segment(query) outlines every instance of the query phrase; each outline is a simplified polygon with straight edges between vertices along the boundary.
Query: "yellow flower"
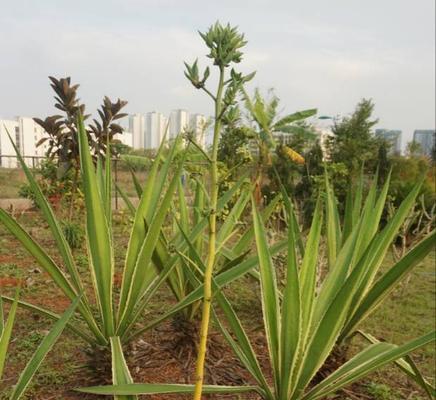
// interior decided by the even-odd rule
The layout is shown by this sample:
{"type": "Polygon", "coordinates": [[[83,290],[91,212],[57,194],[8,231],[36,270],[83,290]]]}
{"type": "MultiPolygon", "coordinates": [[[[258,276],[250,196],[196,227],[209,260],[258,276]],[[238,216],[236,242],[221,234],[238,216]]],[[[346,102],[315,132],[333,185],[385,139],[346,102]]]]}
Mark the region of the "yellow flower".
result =
{"type": "Polygon", "coordinates": [[[298,164],[304,164],[305,160],[301,155],[287,146],[284,146],[283,149],[284,153],[289,157],[289,159],[298,164]]]}

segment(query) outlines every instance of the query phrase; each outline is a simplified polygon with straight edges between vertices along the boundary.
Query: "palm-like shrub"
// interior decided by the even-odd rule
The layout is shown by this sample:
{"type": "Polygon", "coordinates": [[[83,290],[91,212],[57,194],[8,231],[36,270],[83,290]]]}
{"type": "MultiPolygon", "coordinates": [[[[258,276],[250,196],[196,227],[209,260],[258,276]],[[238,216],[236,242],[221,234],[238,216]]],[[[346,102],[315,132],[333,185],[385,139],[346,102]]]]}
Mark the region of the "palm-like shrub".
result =
{"type": "MultiPolygon", "coordinates": [[[[213,280],[214,296],[218,307],[214,309],[214,319],[238,357],[253,377],[256,386],[238,387],[242,390],[256,390],[264,400],[309,400],[320,399],[363,377],[390,362],[394,362],[413,379],[425,389],[430,398],[435,391],[422,376],[408,354],[413,351],[435,340],[435,331],[399,346],[379,341],[370,335],[360,332],[372,344],[353,357],[320,382],[313,380],[337,345],[351,335],[366,316],[373,312],[401,279],[430,252],[434,245],[435,237],[434,231],[383,274],[379,269],[392,241],[414,203],[421,184],[415,187],[383,229],[379,230],[379,223],[384,205],[389,182],[386,182],[378,196],[375,181],[361,207],[362,194],[359,189],[353,202],[349,201],[344,226],[340,225],[334,195],[326,179],[326,231],[329,265],[326,277],[317,285],[321,235],[323,223],[322,201],[318,201],[309,233],[304,245],[298,228],[290,199],[284,194],[289,226],[287,238],[288,252],[285,283],[281,287],[277,281],[276,272],[261,215],[257,210],[253,200],[253,219],[259,262],[259,271],[264,329],[268,345],[269,369],[272,373],[271,381],[261,365],[246,333],[231,304],[222,292],[219,278],[213,280]]],[[[153,393],[159,390],[169,393],[193,391],[192,386],[133,384],[86,388],[86,392],[102,394],[134,394],[153,393]]],[[[193,243],[184,235],[191,251],[191,261],[199,271],[205,271],[205,266],[193,243]]],[[[213,392],[235,392],[238,388],[208,387],[213,392]]]]}
{"type": "MultiPolygon", "coordinates": [[[[176,210],[175,215],[171,222],[161,233],[161,237],[153,258],[154,263],[158,269],[163,269],[168,262],[175,263],[166,279],[166,283],[178,303],[176,307],[184,322],[195,324],[200,315],[198,292],[201,287],[202,274],[190,263],[192,252],[187,242],[193,241],[196,254],[203,255],[208,243],[208,237],[204,234],[207,228],[207,212],[209,205],[209,200],[206,188],[207,184],[207,172],[203,166],[204,156],[199,153],[198,149],[187,146],[184,168],[184,180],[179,180],[171,209],[176,210]],[[196,297],[197,301],[191,301],[192,296],[196,297]],[[180,304],[187,304],[184,308],[180,308],[180,304]],[[175,256],[171,254],[171,249],[176,252],[175,256]]],[[[242,215],[247,209],[252,188],[246,172],[217,200],[217,214],[227,211],[224,220],[217,229],[217,247],[215,273],[217,277],[226,276],[226,271],[230,270],[238,276],[240,271],[248,272],[258,279],[257,271],[245,269],[244,265],[254,265],[256,257],[247,257],[254,240],[254,229],[250,221],[241,223],[242,215]],[[236,198],[235,204],[228,206],[236,198]]],[[[279,193],[262,212],[262,217],[264,221],[268,220],[282,197],[279,193]]],[[[133,217],[136,212],[136,208],[122,188],[116,187],[133,217]]],[[[138,197],[141,198],[143,192],[141,183],[132,170],[132,178],[138,197]]],[[[157,158],[165,151],[163,143],[158,152],[157,158]]],[[[282,247],[277,246],[275,252],[282,247]]],[[[169,314],[175,314],[170,309],[169,314]]]]}
{"type": "MultiPolygon", "coordinates": [[[[160,272],[155,271],[152,262],[152,257],[179,178],[181,163],[175,170],[166,188],[164,184],[168,174],[168,167],[158,179],[152,179],[143,194],[134,222],[127,252],[119,300],[114,295],[114,245],[112,235],[112,180],[109,161],[104,167],[100,158],[95,169],[92,159],[85,129],[81,118],[77,127],[80,156],[80,162],[86,210],[86,237],[89,259],[90,272],[92,279],[97,310],[97,317],[88,296],[84,293],[77,309],[84,325],[77,325],[75,332],[92,345],[109,346],[109,338],[116,335],[125,338],[148,303],[150,296],[144,296],[146,291],[154,292],[162,281],[158,279],[160,272]]],[[[54,281],[66,296],[73,300],[79,293],[84,292],[83,282],[73,258],[72,253],[61,226],[30,171],[22,161],[22,167],[25,172],[37,203],[48,223],[64,265],[65,270],[53,260],[41,246],[4,210],[0,210],[0,220],[13,235],[23,244],[26,249],[50,275],[54,281]]],[[[165,163],[170,164],[173,159],[173,154],[169,154],[165,163]]],[[[33,308],[50,316],[50,311],[33,308]]]]}
{"type": "MultiPolygon", "coordinates": [[[[180,175],[184,162],[185,150],[176,151],[179,147],[180,137],[164,155],[164,143],[160,148],[149,173],[147,183],[142,186],[138,208],[131,208],[134,219],[123,270],[123,276],[119,296],[114,286],[114,250],[111,203],[112,197],[112,182],[110,164],[99,158],[94,167],[82,120],[79,120],[78,127],[80,150],[80,162],[86,213],[86,238],[89,260],[89,272],[93,281],[94,299],[90,298],[84,287],[84,280],[75,263],[72,251],[61,225],[31,172],[17,151],[17,156],[27,177],[36,201],[51,231],[62,265],[51,258],[46,250],[10,215],[0,208],[0,220],[49,275],[65,296],[74,300],[79,293],[83,294],[77,306],[77,319],[74,324],[68,324],[67,328],[90,345],[110,349],[113,361],[117,367],[112,370],[114,383],[127,383],[129,375],[121,349],[121,344],[126,343],[163,320],[183,311],[187,306],[190,314],[203,297],[203,284],[192,279],[186,267],[187,255],[190,249],[179,230],[167,239],[163,223],[186,228],[184,217],[177,223],[172,223],[170,208],[176,203],[173,195],[177,190],[182,215],[191,214],[183,202],[183,189],[180,185],[180,175]],[[155,293],[163,283],[168,283],[179,301],[158,318],[138,327],[141,316],[155,293]]],[[[247,201],[248,193],[245,189],[245,196],[218,231],[217,236],[220,247],[217,256],[225,267],[214,278],[223,286],[251,270],[258,262],[258,256],[246,257],[245,248],[253,237],[253,229],[249,230],[234,246],[228,247],[226,241],[247,201]]],[[[199,212],[189,224],[189,232],[183,232],[193,242],[200,243],[208,226],[208,216],[199,212]]],[[[244,184],[243,179],[217,200],[217,211],[222,210],[244,184]]],[[[20,300],[19,305],[53,320],[59,320],[60,316],[45,309],[20,300]]],[[[284,243],[278,243],[272,251],[276,253],[283,249],[284,243]]],[[[111,149],[107,149],[107,161],[111,149]]],[[[263,216],[268,218],[268,209],[263,216]]]]}
{"type": "MultiPolygon", "coordinates": [[[[381,276],[377,275],[391,243],[414,203],[420,184],[416,185],[393,217],[382,230],[378,231],[380,218],[385,203],[388,181],[377,198],[375,182],[371,188],[361,212],[358,201],[345,217],[351,229],[342,237],[334,196],[327,181],[326,209],[327,221],[326,235],[329,252],[329,269],[321,285],[317,286],[317,260],[320,249],[319,245],[322,222],[320,201],[315,211],[309,235],[303,252],[298,251],[298,230],[292,228],[294,219],[289,217],[290,225],[288,235],[288,256],[285,284],[281,293],[277,282],[275,268],[272,261],[263,224],[256,209],[253,214],[259,258],[261,293],[264,325],[273,377],[273,383],[269,384],[257,360],[256,355],[242,326],[231,306],[222,296],[218,295],[218,301],[236,339],[229,332],[224,324],[220,325],[231,346],[257,382],[259,391],[263,398],[271,400],[286,399],[320,399],[392,361],[397,361],[398,365],[424,388],[430,396],[434,391],[419,373],[411,360],[398,360],[414,350],[435,340],[435,332],[430,333],[401,346],[378,342],[369,335],[364,335],[374,343],[355,356],[322,381],[316,384],[312,380],[333,350],[336,344],[353,333],[360,322],[375,309],[412,267],[424,258],[434,246],[435,232],[421,242],[404,257],[381,276]],[[354,217],[354,223],[347,220],[354,217]]],[[[291,216],[291,203],[286,201],[288,212],[291,216]]]]}
{"type": "Polygon", "coordinates": [[[300,245],[302,240],[296,227],[291,203],[284,192],[283,196],[288,214],[288,258],[284,288],[279,288],[263,224],[256,209],[253,213],[259,263],[262,305],[265,331],[273,374],[273,386],[268,384],[245,332],[230,304],[220,293],[216,298],[225,315],[235,339],[220,321],[216,319],[230,344],[259,385],[259,391],[265,399],[320,399],[394,360],[398,366],[427,391],[430,398],[435,391],[420,374],[410,358],[400,359],[411,351],[435,340],[434,332],[401,346],[378,342],[372,335],[359,332],[373,344],[351,359],[323,381],[314,386],[312,380],[336,346],[352,335],[362,321],[376,309],[402,279],[431,251],[435,243],[435,231],[430,234],[386,272],[381,273],[380,267],[392,242],[415,202],[421,184],[416,185],[384,228],[379,231],[380,220],[384,208],[389,185],[388,178],[378,196],[376,178],[362,207],[363,183],[359,185],[355,197],[349,194],[343,227],[341,226],[335,197],[326,176],[326,239],[328,251],[328,271],[321,284],[317,286],[322,220],[321,206],[318,200],[310,231],[304,248],[300,245]]]}

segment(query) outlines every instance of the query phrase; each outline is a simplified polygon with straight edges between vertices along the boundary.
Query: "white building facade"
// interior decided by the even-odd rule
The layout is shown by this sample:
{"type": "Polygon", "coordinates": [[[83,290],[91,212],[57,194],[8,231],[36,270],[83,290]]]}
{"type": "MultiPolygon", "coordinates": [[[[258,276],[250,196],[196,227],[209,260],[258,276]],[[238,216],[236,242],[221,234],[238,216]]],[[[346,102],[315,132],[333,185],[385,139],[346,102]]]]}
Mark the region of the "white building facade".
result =
{"type": "Polygon", "coordinates": [[[168,122],[167,118],[162,114],[158,112],[150,112],[146,114],[145,133],[145,149],[155,149],[159,147],[164,137],[168,122]]]}
{"type": "Polygon", "coordinates": [[[129,131],[132,135],[132,145],[131,145],[134,149],[138,149],[145,148],[145,117],[140,114],[134,114],[129,116],[129,131]]]}
{"type": "Polygon", "coordinates": [[[185,110],[181,109],[177,109],[172,111],[170,115],[169,136],[170,139],[173,139],[183,132],[189,128],[189,113],[185,110]]]}
{"type": "Polygon", "coordinates": [[[37,124],[32,118],[26,117],[16,117],[15,119],[9,120],[0,120],[0,167],[13,168],[18,168],[18,162],[14,148],[8,136],[8,133],[29,167],[34,167],[38,165],[42,157],[44,157],[48,147],[48,143],[44,143],[39,146],[37,144],[46,134],[42,127],[37,124]]]}
{"type": "Polygon", "coordinates": [[[121,133],[123,134],[116,134],[114,135],[114,139],[117,140],[123,144],[129,146],[129,147],[133,147],[133,136],[131,132],[125,130],[121,133]]]}

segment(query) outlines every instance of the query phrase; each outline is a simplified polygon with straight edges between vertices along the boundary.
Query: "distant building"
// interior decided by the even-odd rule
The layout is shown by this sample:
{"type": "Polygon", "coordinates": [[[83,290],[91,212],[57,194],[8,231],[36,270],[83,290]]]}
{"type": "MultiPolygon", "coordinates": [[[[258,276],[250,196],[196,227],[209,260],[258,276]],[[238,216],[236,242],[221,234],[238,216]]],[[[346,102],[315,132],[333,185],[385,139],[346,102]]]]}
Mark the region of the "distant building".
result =
{"type": "Polygon", "coordinates": [[[189,123],[189,127],[192,131],[194,135],[197,144],[199,144],[203,149],[205,146],[205,136],[207,125],[207,120],[205,116],[201,114],[193,114],[190,116],[189,123]]]}
{"type": "Polygon", "coordinates": [[[189,126],[189,113],[185,110],[180,109],[176,110],[173,110],[170,115],[169,128],[169,134],[170,132],[169,138],[172,139],[176,137],[181,133],[186,130],[189,126]]]}
{"type": "Polygon", "coordinates": [[[123,134],[116,134],[114,135],[114,139],[117,140],[123,144],[129,146],[129,147],[133,147],[133,136],[131,132],[125,130],[121,133],[123,134]]]}
{"type": "Polygon", "coordinates": [[[155,149],[159,147],[164,137],[167,125],[167,118],[162,114],[158,112],[150,112],[146,114],[145,133],[145,144],[144,148],[149,149],[155,149]]]}
{"type": "Polygon", "coordinates": [[[415,130],[413,136],[413,141],[420,144],[423,154],[429,157],[433,157],[434,156],[436,141],[436,130],[415,130]]]}
{"type": "Polygon", "coordinates": [[[24,117],[16,117],[15,119],[9,120],[0,120],[0,167],[13,168],[18,167],[18,161],[16,158],[16,153],[9,139],[8,132],[14,143],[18,149],[21,155],[25,156],[24,159],[27,165],[31,167],[37,166],[40,161],[40,157],[44,157],[48,148],[48,143],[44,143],[39,146],[37,144],[46,134],[42,127],[35,122],[32,118],[24,117]]]}
{"type": "Polygon", "coordinates": [[[397,154],[397,155],[401,154],[402,131],[400,130],[380,129],[376,129],[375,132],[376,136],[380,137],[384,139],[391,145],[389,153],[392,154],[397,154]]]}
{"type": "Polygon", "coordinates": [[[291,142],[293,138],[293,135],[288,133],[278,132],[273,132],[273,136],[276,142],[285,145],[289,145],[291,142]]]}
{"type": "Polygon", "coordinates": [[[145,117],[140,114],[134,114],[129,116],[129,131],[132,135],[132,148],[137,149],[145,148],[145,117]]]}

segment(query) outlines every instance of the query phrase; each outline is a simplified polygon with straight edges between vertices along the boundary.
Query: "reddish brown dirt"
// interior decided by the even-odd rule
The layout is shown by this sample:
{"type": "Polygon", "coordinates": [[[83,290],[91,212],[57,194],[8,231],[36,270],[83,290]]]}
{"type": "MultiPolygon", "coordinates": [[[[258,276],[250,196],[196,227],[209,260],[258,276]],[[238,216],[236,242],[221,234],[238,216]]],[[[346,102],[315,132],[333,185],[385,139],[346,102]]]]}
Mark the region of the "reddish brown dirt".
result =
{"type": "Polygon", "coordinates": [[[49,295],[44,297],[33,295],[29,295],[31,296],[26,296],[26,302],[35,305],[42,307],[51,311],[59,314],[64,312],[72,302],[64,296],[56,296],[49,295]]]}
{"type": "Polygon", "coordinates": [[[3,287],[3,288],[8,287],[19,287],[23,286],[23,281],[24,280],[11,277],[0,277],[0,288],[3,287]]]}
{"type": "MultiPolygon", "coordinates": [[[[18,266],[25,266],[31,264],[35,264],[34,260],[33,259],[29,257],[23,258],[17,258],[16,255],[12,254],[0,254],[0,265],[3,264],[14,264],[18,266]]],[[[12,245],[10,246],[15,246],[15,242],[10,244],[12,245]]],[[[19,244],[20,243],[16,242],[18,246],[19,244]]]]}

